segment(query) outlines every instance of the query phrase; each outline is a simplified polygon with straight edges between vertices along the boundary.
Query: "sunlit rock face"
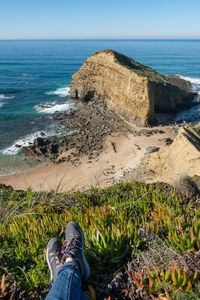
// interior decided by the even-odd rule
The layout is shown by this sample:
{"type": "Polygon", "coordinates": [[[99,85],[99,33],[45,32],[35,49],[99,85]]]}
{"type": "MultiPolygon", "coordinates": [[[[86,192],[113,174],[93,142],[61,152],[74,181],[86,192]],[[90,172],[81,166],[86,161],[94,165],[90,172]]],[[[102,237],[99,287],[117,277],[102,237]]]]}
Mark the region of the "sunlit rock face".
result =
{"type": "Polygon", "coordinates": [[[70,94],[71,98],[79,99],[85,101],[92,101],[104,100],[108,107],[127,119],[141,126],[145,126],[154,122],[155,118],[155,112],[168,112],[183,108],[187,105],[192,102],[194,95],[186,84],[187,90],[184,88],[183,79],[179,79],[183,82],[181,87],[177,85],[178,80],[171,78],[170,80],[165,76],[148,67],[141,64],[126,56],[111,50],[103,50],[94,54],[86,60],[78,72],[73,75],[70,87],[70,94]]]}

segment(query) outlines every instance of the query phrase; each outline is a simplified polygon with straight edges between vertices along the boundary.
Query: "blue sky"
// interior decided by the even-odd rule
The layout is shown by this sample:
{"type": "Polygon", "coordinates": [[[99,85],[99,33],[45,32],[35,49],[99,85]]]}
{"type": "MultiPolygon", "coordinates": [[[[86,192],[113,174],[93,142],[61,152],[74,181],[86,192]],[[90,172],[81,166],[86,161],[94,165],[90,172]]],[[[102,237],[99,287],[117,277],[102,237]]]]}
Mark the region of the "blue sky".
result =
{"type": "Polygon", "coordinates": [[[200,0],[95,0],[31,0],[0,0],[0,39],[31,39],[88,38],[200,38],[200,0]]]}

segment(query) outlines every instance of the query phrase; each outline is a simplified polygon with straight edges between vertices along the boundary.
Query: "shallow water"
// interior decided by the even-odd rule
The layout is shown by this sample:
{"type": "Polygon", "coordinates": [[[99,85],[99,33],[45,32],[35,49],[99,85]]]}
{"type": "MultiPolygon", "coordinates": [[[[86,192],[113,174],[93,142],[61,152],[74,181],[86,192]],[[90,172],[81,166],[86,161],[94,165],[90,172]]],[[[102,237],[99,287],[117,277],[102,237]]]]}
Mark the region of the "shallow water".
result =
{"type": "MultiPolygon", "coordinates": [[[[25,145],[39,135],[41,131],[47,136],[52,136],[59,133],[66,134],[67,130],[61,127],[52,119],[52,115],[56,110],[61,111],[69,111],[72,107],[69,100],[69,86],[72,76],[81,66],[84,61],[93,53],[102,49],[113,49],[125,54],[140,62],[149,66],[164,74],[178,74],[191,81],[196,91],[200,92],[200,40],[85,40],[54,40],[52,41],[0,41],[0,151],[1,155],[0,160],[0,168],[6,171],[6,165],[12,166],[13,169],[18,168],[24,168],[23,157],[21,157],[21,163],[17,154],[21,149],[15,147],[16,144],[25,145]],[[40,104],[45,104],[50,102],[51,106],[46,108],[41,108],[40,104]]],[[[197,121],[200,120],[200,114],[197,108],[178,114],[177,120],[184,118],[197,121]]]]}

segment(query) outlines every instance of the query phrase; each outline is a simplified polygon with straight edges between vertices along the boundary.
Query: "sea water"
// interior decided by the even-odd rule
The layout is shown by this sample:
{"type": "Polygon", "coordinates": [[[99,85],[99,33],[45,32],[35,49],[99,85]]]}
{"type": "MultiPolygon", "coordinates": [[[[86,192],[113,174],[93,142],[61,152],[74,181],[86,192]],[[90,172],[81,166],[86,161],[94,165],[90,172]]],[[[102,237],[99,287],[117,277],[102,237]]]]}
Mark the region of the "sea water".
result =
{"type": "MultiPolygon", "coordinates": [[[[73,74],[78,71],[85,60],[92,54],[97,51],[104,49],[112,49],[129,56],[135,60],[147,65],[166,75],[171,74],[176,74],[190,81],[193,85],[194,90],[200,93],[200,40],[43,40],[32,40],[27,41],[0,41],[0,174],[15,172],[37,164],[37,160],[25,159],[20,153],[20,146],[27,145],[43,133],[46,137],[58,135],[65,135],[71,132],[53,120],[52,116],[55,111],[68,111],[74,108],[69,98],[69,85],[73,74]]],[[[177,120],[183,119],[200,121],[199,106],[182,112],[177,115],[177,120]]]]}

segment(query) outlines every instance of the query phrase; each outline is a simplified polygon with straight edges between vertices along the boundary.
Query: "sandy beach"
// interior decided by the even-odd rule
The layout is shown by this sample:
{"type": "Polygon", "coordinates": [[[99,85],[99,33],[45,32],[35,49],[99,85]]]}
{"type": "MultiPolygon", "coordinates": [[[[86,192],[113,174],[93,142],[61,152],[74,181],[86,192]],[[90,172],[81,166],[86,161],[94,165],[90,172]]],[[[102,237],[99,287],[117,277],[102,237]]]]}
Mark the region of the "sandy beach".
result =
{"type": "MultiPolygon", "coordinates": [[[[81,157],[80,162],[76,167],[67,162],[57,164],[50,162],[45,165],[28,170],[21,173],[3,176],[0,177],[0,182],[4,184],[12,186],[15,189],[25,190],[29,187],[34,191],[46,191],[55,190],[60,192],[64,192],[78,190],[86,190],[93,186],[94,187],[103,187],[111,185],[112,183],[121,179],[125,173],[130,172],[139,167],[142,160],[145,155],[147,147],[159,147],[161,151],[166,147],[158,140],[165,138],[170,138],[174,139],[175,135],[173,129],[168,126],[163,127],[156,127],[152,129],[161,129],[165,132],[162,134],[155,134],[148,137],[143,135],[139,136],[134,136],[130,134],[126,136],[108,136],[103,144],[103,150],[99,156],[96,159],[90,160],[85,156],[81,157]],[[115,152],[112,145],[112,144],[115,143],[115,152]]],[[[61,157],[69,154],[74,149],[70,149],[67,153],[62,153],[61,157]]]]}

